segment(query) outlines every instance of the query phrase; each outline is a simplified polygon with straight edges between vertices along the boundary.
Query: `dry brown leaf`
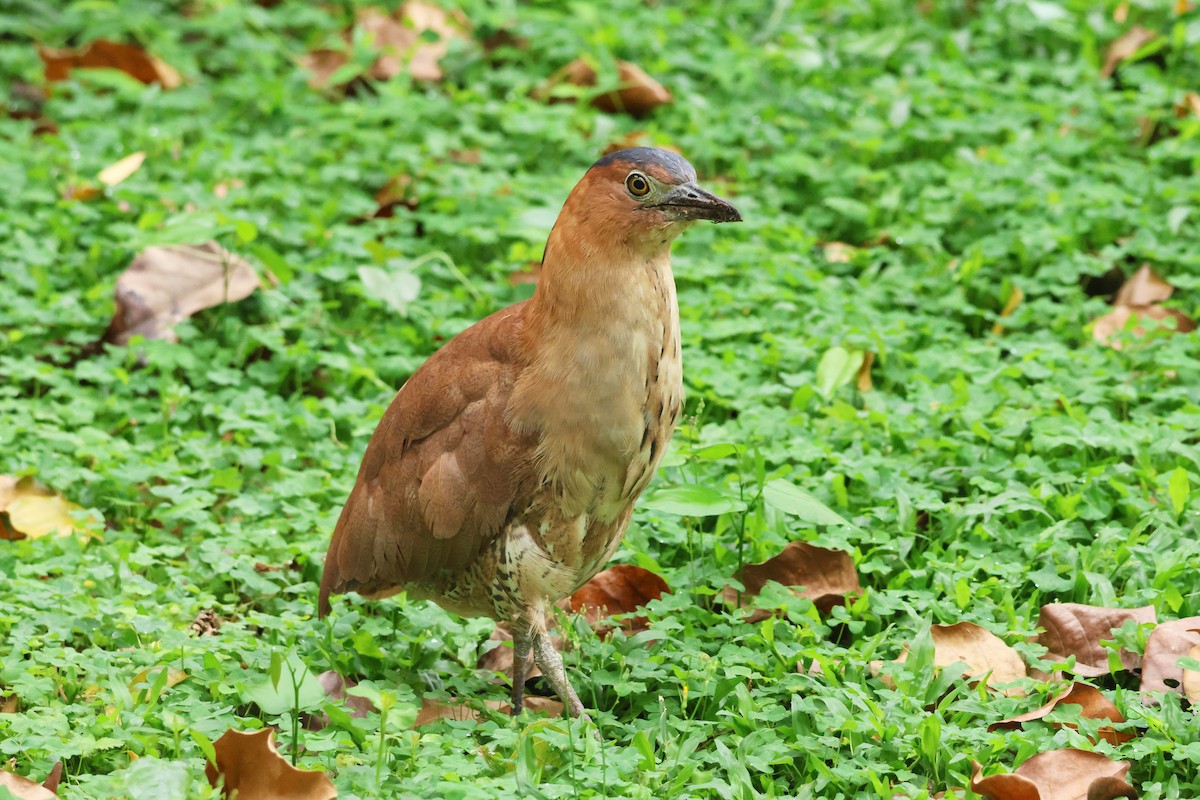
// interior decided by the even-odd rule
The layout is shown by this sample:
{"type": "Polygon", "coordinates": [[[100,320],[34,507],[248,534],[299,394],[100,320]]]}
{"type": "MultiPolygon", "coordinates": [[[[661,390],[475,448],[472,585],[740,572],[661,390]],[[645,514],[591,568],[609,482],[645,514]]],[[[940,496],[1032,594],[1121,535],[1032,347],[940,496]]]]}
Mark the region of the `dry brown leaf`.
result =
{"type": "Polygon", "coordinates": [[[1101,344],[1120,350],[1122,346],[1120,339],[1114,338],[1115,334],[1124,330],[1133,316],[1132,335],[1136,337],[1146,336],[1146,327],[1140,323],[1145,318],[1162,321],[1169,317],[1175,320],[1174,332],[1179,333],[1187,333],[1196,329],[1196,323],[1177,309],[1154,305],[1145,307],[1132,308],[1127,306],[1115,306],[1112,311],[1096,319],[1093,323],[1093,337],[1101,344]]]}
{"type": "MultiPolygon", "coordinates": [[[[420,727],[441,720],[469,721],[484,722],[488,716],[465,701],[445,702],[427,698],[422,700],[422,706],[412,727],[420,727]]],[[[561,715],[565,707],[559,700],[535,696],[526,696],[523,701],[523,707],[527,710],[552,716],[561,715]]],[[[483,703],[486,707],[508,714],[512,710],[509,705],[501,701],[488,700],[483,703]]]]}
{"type": "Polygon", "coordinates": [[[144,84],[158,83],[166,89],[177,88],[182,82],[180,75],[169,65],[137,46],[122,44],[102,39],[98,39],[79,49],[56,49],[39,47],[39,55],[43,63],[46,82],[64,81],[73,69],[112,68],[121,71],[144,84]]]}
{"type": "Polygon", "coordinates": [[[1175,107],[1176,117],[1181,119],[1190,116],[1200,117],[1200,94],[1193,91],[1188,91],[1183,98],[1175,107]]]}
{"type": "Polygon", "coordinates": [[[1184,670],[1175,664],[1179,658],[1190,653],[1195,646],[1200,645],[1200,615],[1163,623],[1154,628],[1147,641],[1140,688],[1145,703],[1154,704],[1158,702],[1155,696],[1147,693],[1172,691],[1183,693],[1184,670]],[[1169,685],[1166,681],[1171,681],[1174,686],[1169,685]]]}
{"type": "Polygon", "coordinates": [[[542,261],[531,261],[526,263],[522,269],[509,273],[508,277],[508,281],[511,286],[516,286],[524,284],[536,284],[540,275],[542,261]]]}
{"type": "Polygon", "coordinates": [[[1121,63],[1131,57],[1146,44],[1158,37],[1157,33],[1141,26],[1135,26],[1123,34],[1111,43],[1106,51],[1105,62],[1100,73],[1102,77],[1110,77],[1116,70],[1121,63]]]}
{"type": "Polygon", "coordinates": [[[227,302],[237,302],[248,296],[260,286],[259,278],[249,263],[219,246],[215,241],[202,244],[150,247],[138,255],[118,279],[115,292],[116,312],[103,338],[108,343],[124,345],[136,334],[151,339],[176,340],[171,326],[201,310],[227,302]]]}
{"type": "Polygon", "coordinates": [[[55,764],[47,778],[43,782],[39,783],[7,771],[0,770],[0,787],[8,790],[12,795],[20,800],[54,800],[57,796],[56,792],[60,781],[63,768],[62,761],[55,764]]]}
{"type": "Polygon", "coordinates": [[[1117,292],[1113,301],[1113,305],[1134,307],[1155,305],[1169,299],[1175,289],[1153,270],[1149,264],[1143,264],[1121,287],[1117,292]]]}
{"type": "MultiPolygon", "coordinates": [[[[1194,705],[1200,702],[1200,670],[1184,669],[1181,684],[1181,690],[1188,701],[1194,705]]],[[[1200,661],[1200,643],[1190,648],[1186,655],[1191,659],[1200,661]]]]}
{"type": "Polygon", "coordinates": [[[856,378],[856,388],[861,393],[865,393],[872,390],[873,386],[871,376],[871,369],[876,356],[873,352],[867,351],[865,353],[856,378]]]}
{"type": "MultiPolygon", "coordinates": [[[[1004,307],[999,314],[1000,319],[1007,318],[1013,314],[1024,298],[1024,293],[1018,286],[1014,286],[1004,307]]],[[[998,320],[994,325],[992,331],[993,335],[999,335],[1004,331],[1004,326],[1002,322],[998,320]]]]}
{"type": "MultiPolygon", "coordinates": [[[[931,635],[934,645],[934,664],[939,667],[946,667],[959,662],[967,664],[966,677],[975,677],[990,673],[986,684],[991,687],[1012,683],[1026,676],[1025,664],[1016,652],[999,638],[986,629],[973,623],[964,621],[951,625],[931,625],[931,635]]],[[[1019,688],[1009,687],[1002,690],[1005,694],[1016,695],[1024,694],[1019,688]]],[[[904,663],[908,654],[907,650],[896,659],[896,663],[904,663]]]]}
{"type": "MultiPolygon", "coordinates": [[[[630,613],[669,592],[669,587],[661,577],[645,569],[634,565],[619,564],[602,571],[594,576],[568,598],[569,608],[576,613],[582,613],[591,625],[602,635],[606,635],[612,627],[602,622],[611,616],[630,613]]],[[[645,617],[633,617],[620,622],[628,634],[647,629],[648,623],[645,617]]]]}
{"type": "Polygon", "coordinates": [[[1137,797],[1123,779],[1131,767],[1128,761],[1114,761],[1100,754],[1072,749],[1061,749],[1036,754],[1023,763],[1012,773],[982,777],[982,766],[975,764],[970,789],[990,800],[1111,800],[1117,797],[1137,797]]]}
{"type": "MultiPolygon", "coordinates": [[[[489,638],[489,642],[498,643],[481,654],[477,662],[477,669],[500,673],[512,677],[514,654],[511,626],[506,622],[499,622],[489,638]]],[[[531,658],[526,675],[527,682],[541,676],[542,672],[531,658]]],[[[555,649],[561,652],[566,652],[567,644],[561,637],[553,636],[550,640],[555,649]]],[[[504,679],[499,677],[494,682],[501,683],[504,679]]]]}
{"type": "Polygon", "coordinates": [[[51,534],[68,535],[81,529],[71,512],[80,510],[81,506],[71,502],[29,477],[0,476],[0,539],[38,538],[51,534]]]}
{"type": "MultiPolygon", "coordinates": [[[[1026,722],[1043,719],[1060,705],[1077,705],[1081,707],[1080,718],[1109,720],[1115,723],[1122,723],[1126,720],[1113,703],[1106,698],[1100,690],[1086,684],[1076,682],[1064,691],[1054,696],[1043,706],[1035,710],[989,725],[988,731],[1020,728],[1026,722]]],[[[1099,737],[1113,745],[1118,745],[1134,737],[1131,733],[1117,731],[1110,727],[1106,726],[1098,729],[1099,737]]],[[[1058,727],[1063,727],[1064,723],[1049,722],[1048,724],[1058,727]]],[[[1072,724],[1065,724],[1066,727],[1077,728],[1072,724]]]]}
{"type": "MultiPolygon", "coordinates": [[[[674,102],[671,93],[635,64],[625,61],[616,61],[619,85],[594,97],[591,102],[592,106],[606,113],[627,113],[635,117],[643,117],[659,106],[674,102]]],[[[589,88],[597,85],[598,73],[592,65],[581,58],[569,63],[556,72],[549,80],[534,92],[535,99],[547,102],[573,102],[574,98],[561,96],[555,92],[556,88],[565,85],[589,88]]]]}
{"type": "Polygon", "coordinates": [[[860,248],[854,246],[844,242],[836,241],[829,241],[820,244],[825,256],[827,262],[832,263],[849,263],[860,248]]]}
{"type": "Polygon", "coordinates": [[[111,187],[120,183],[132,176],[142,165],[146,157],[146,152],[139,151],[131,154],[106,167],[98,173],[97,178],[101,183],[111,187]]]}
{"type": "MultiPolygon", "coordinates": [[[[342,704],[351,718],[363,718],[376,709],[370,700],[361,696],[347,694],[347,690],[357,685],[356,681],[348,680],[335,671],[331,670],[321,673],[317,678],[327,700],[342,704]]],[[[319,731],[327,727],[330,721],[329,716],[322,711],[305,715],[304,727],[309,730],[319,731]]]]}
{"type": "MultiPolygon", "coordinates": [[[[851,558],[848,553],[818,547],[805,542],[791,542],[776,556],[762,563],[746,565],[738,577],[746,590],[740,593],[734,588],[727,586],[722,593],[722,599],[727,605],[739,607],[748,604],[749,599],[758,595],[766,584],[772,580],[794,589],[797,595],[811,600],[822,613],[828,613],[834,606],[844,604],[847,595],[860,593],[861,587],[851,558]],[[796,587],[804,587],[797,592],[796,587]]],[[[753,615],[751,619],[764,619],[768,614],[764,611],[759,614],[753,615]]]]}
{"type": "MultiPolygon", "coordinates": [[[[359,9],[356,26],[370,41],[370,47],[378,55],[366,73],[370,78],[382,81],[391,79],[406,70],[417,80],[438,81],[444,77],[439,62],[446,53],[450,39],[463,38],[471,25],[460,11],[450,12],[431,4],[410,0],[392,15],[373,6],[359,9]],[[422,35],[429,30],[439,37],[435,42],[425,41],[422,35]]],[[[303,56],[299,62],[312,73],[309,82],[314,88],[326,88],[335,72],[350,60],[347,51],[322,49],[303,56]]],[[[347,32],[343,37],[348,43],[352,40],[353,32],[347,32]]]]}
{"type": "Polygon", "coordinates": [[[199,637],[216,635],[220,630],[223,619],[218,615],[214,609],[202,609],[189,625],[190,632],[199,637]]]}
{"type": "MultiPolygon", "coordinates": [[[[141,692],[152,687],[159,679],[159,671],[163,667],[152,667],[141,671],[131,680],[128,687],[131,694],[135,697],[141,692]]],[[[171,688],[187,679],[188,675],[185,671],[172,666],[167,668],[167,680],[164,688],[171,688]]]]}
{"type": "Polygon", "coordinates": [[[18,713],[20,706],[20,700],[18,695],[14,693],[0,697],[0,713],[18,713]]]}
{"type": "Polygon", "coordinates": [[[223,795],[231,799],[236,791],[236,800],[332,800],[337,797],[337,791],[325,773],[318,771],[297,769],[278,753],[274,740],[275,730],[270,727],[254,732],[227,731],[214,744],[216,763],[206,762],[205,774],[211,786],[216,787],[219,781],[224,780],[223,795]]]}
{"type": "MultiPolygon", "coordinates": [[[[1109,674],[1108,652],[1099,641],[1113,639],[1112,630],[1121,627],[1128,619],[1140,623],[1156,623],[1156,615],[1153,605],[1132,609],[1110,608],[1068,603],[1044,605],[1040,610],[1038,625],[1044,630],[1035,640],[1049,649],[1044,659],[1061,662],[1074,654],[1076,662],[1072,671],[1076,674],[1091,677],[1109,674]]],[[[1141,666],[1141,655],[1121,649],[1119,656],[1124,669],[1133,670],[1141,666]]]]}

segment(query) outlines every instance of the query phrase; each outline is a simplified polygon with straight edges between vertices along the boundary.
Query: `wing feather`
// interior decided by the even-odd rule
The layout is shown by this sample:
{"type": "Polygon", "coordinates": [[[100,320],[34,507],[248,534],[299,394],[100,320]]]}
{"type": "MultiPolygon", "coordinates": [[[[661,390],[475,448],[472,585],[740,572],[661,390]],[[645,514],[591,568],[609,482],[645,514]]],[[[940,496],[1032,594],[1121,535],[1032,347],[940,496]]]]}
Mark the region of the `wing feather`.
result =
{"type": "Polygon", "coordinates": [[[383,594],[411,582],[430,578],[441,570],[458,571],[467,568],[529,499],[536,437],[511,430],[505,415],[515,381],[525,365],[519,345],[525,306],[523,302],[493,314],[453,338],[414,373],[396,395],[368,444],[356,483],[341,514],[327,554],[320,590],[320,614],[329,613],[329,594],[354,590],[366,595],[383,594]]]}

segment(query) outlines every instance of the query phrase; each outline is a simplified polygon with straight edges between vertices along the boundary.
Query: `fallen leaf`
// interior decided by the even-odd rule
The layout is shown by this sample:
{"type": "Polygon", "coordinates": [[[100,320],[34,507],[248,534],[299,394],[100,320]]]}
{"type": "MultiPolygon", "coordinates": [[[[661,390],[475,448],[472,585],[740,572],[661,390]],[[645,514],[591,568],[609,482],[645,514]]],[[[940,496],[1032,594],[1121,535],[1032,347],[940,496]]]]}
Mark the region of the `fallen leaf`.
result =
{"type": "MultiPolygon", "coordinates": [[[[487,720],[487,715],[469,703],[463,701],[445,702],[427,698],[422,700],[422,706],[412,727],[421,727],[440,720],[468,721],[483,722],[487,720]]],[[[562,715],[565,706],[559,701],[554,699],[536,696],[526,696],[523,701],[524,709],[552,716],[562,715]]],[[[510,705],[501,701],[487,700],[482,703],[488,708],[508,714],[511,710],[510,705]]]]}
{"type": "MultiPolygon", "coordinates": [[[[1121,724],[1126,721],[1124,717],[1112,702],[1106,698],[1100,690],[1086,684],[1075,682],[1064,691],[1054,696],[1038,709],[989,725],[988,731],[1012,729],[1022,727],[1024,723],[1043,719],[1059,706],[1068,705],[1076,705],[1081,707],[1079,714],[1080,718],[1106,720],[1121,724]]],[[[1100,738],[1115,746],[1134,738],[1134,733],[1119,732],[1108,726],[1100,727],[1097,733],[1100,738]]],[[[1078,727],[1070,723],[1047,722],[1055,727],[1068,727],[1074,729],[1078,727]]]]}
{"type": "Polygon", "coordinates": [[[192,622],[190,623],[189,628],[193,634],[199,637],[216,635],[219,631],[222,623],[222,618],[218,615],[214,609],[205,609],[200,611],[192,622]]]}
{"type": "Polygon", "coordinates": [[[18,713],[20,706],[20,701],[18,696],[14,693],[0,697],[0,713],[18,713]]]}
{"type": "MultiPolygon", "coordinates": [[[[431,4],[410,0],[392,14],[373,7],[359,8],[355,26],[370,42],[370,46],[376,57],[366,73],[372,79],[382,81],[388,80],[407,70],[416,80],[437,81],[444,77],[439,62],[446,52],[451,39],[464,37],[471,25],[461,11],[450,12],[431,4]],[[436,41],[427,41],[424,35],[427,31],[437,35],[436,41]]],[[[342,50],[321,49],[301,57],[300,64],[312,73],[308,83],[315,88],[327,88],[336,72],[349,61],[349,52],[342,50]]],[[[342,38],[349,44],[353,39],[353,31],[347,31],[342,38]]]]}
{"type": "Polygon", "coordinates": [[[875,353],[868,351],[865,353],[856,378],[856,387],[860,393],[865,393],[872,390],[871,368],[875,359],[875,353]]]}
{"type": "MultiPolygon", "coordinates": [[[[662,577],[643,568],[626,564],[619,564],[599,572],[573,593],[568,600],[570,609],[576,613],[581,613],[602,637],[612,629],[601,621],[615,615],[628,614],[671,591],[662,577]]],[[[622,621],[621,625],[628,634],[648,629],[648,623],[645,617],[634,617],[622,621]]]]}
{"type": "Polygon", "coordinates": [[[357,685],[356,681],[349,681],[335,671],[330,670],[322,673],[317,678],[328,699],[343,702],[350,716],[354,718],[363,718],[376,709],[368,698],[357,695],[348,695],[347,690],[357,685]]]}
{"type": "Polygon", "coordinates": [[[199,311],[222,303],[241,301],[260,286],[259,278],[249,263],[211,241],[200,245],[181,245],[149,247],[138,256],[118,279],[115,291],[116,313],[102,339],[106,342],[123,346],[136,334],[151,339],[176,340],[171,326],[199,311]]]}
{"type": "Polygon", "coordinates": [[[854,246],[844,242],[836,241],[822,242],[820,245],[824,253],[827,262],[832,263],[848,263],[852,261],[854,256],[860,248],[854,246]]]}
{"type": "Polygon", "coordinates": [[[536,284],[540,275],[542,261],[532,261],[526,263],[522,269],[511,272],[508,276],[508,281],[511,286],[516,286],[524,284],[536,284]]]}
{"type": "Polygon", "coordinates": [[[0,538],[13,540],[27,538],[35,539],[51,534],[68,535],[81,529],[73,516],[71,512],[80,510],[81,506],[71,502],[28,476],[21,478],[0,475],[0,538]]]}
{"type": "MultiPolygon", "coordinates": [[[[160,678],[160,672],[164,667],[152,667],[141,671],[131,680],[128,686],[131,695],[136,697],[138,693],[152,687],[160,678]]],[[[186,680],[189,675],[184,671],[172,666],[168,666],[165,688],[170,688],[186,680]]]]}
{"type": "MultiPolygon", "coordinates": [[[[1200,670],[1187,669],[1183,669],[1183,674],[1181,682],[1181,690],[1188,701],[1194,705],[1200,702],[1200,670]]],[[[1200,645],[1195,645],[1188,650],[1187,656],[1194,660],[1200,661],[1200,645]]]]}
{"type": "MultiPolygon", "coordinates": [[[[1024,292],[1017,286],[1013,286],[1012,290],[1006,303],[999,315],[1001,320],[1012,315],[1023,300],[1024,298],[1024,292]]],[[[999,320],[993,326],[992,333],[999,336],[1004,330],[1004,324],[999,320]]]]}
{"type": "MultiPolygon", "coordinates": [[[[643,117],[659,106],[674,102],[671,93],[639,67],[629,61],[617,61],[618,86],[606,88],[591,99],[591,106],[606,113],[624,112],[636,117],[643,117]]],[[[551,78],[534,92],[534,98],[544,102],[573,102],[575,98],[555,90],[565,85],[587,88],[597,87],[598,73],[592,65],[581,58],[569,63],[556,72],[551,78]]]]}
{"type": "MultiPolygon", "coordinates": [[[[1015,650],[985,628],[973,623],[964,621],[950,625],[931,624],[931,635],[934,645],[934,662],[937,667],[946,667],[960,662],[967,665],[966,677],[975,677],[988,674],[987,685],[992,688],[1011,683],[1027,676],[1025,665],[1015,650]]],[[[1011,686],[999,691],[1014,696],[1023,694],[1022,690],[1011,686]]],[[[906,648],[895,662],[902,663],[907,660],[908,652],[906,648]]]]}
{"type": "Polygon", "coordinates": [[[44,782],[39,783],[7,771],[0,770],[0,787],[8,790],[12,795],[20,800],[54,800],[63,769],[62,762],[57,762],[44,782]]]}
{"type": "Polygon", "coordinates": [[[325,772],[297,769],[278,753],[274,740],[275,730],[271,727],[254,732],[227,731],[213,745],[217,762],[206,762],[205,774],[211,786],[216,787],[223,780],[223,797],[241,800],[332,800],[337,797],[337,792],[325,772]]]}
{"type": "Polygon", "coordinates": [[[146,157],[146,152],[137,151],[123,158],[100,171],[97,176],[98,180],[107,186],[114,186],[122,182],[134,174],[142,165],[146,157]]]}
{"type": "Polygon", "coordinates": [[[1188,91],[1183,98],[1175,107],[1175,111],[1176,117],[1181,119],[1190,116],[1200,117],[1200,94],[1193,91],[1188,91]]]}
{"type": "MultiPolygon", "coordinates": [[[[1099,644],[1101,640],[1112,640],[1112,630],[1120,627],[1129,619],[1141,624],[1157,622],[1153,605],[1132,609],[1111,608],[1068,603],[1044,605],[1040,610],[1038,625],[1043,630],[1035,640],[1049,649],[1043,659],[1062,662],[1072,655],[1077,658],[1073,670],[1074,674],[1092,677],[1109,674],[1108,650],[1099,644]]],[[[1141,666],[1141,655],[1121,649],[1119,655],[1123,669],[1132,670],[1141,666]]]]}
{"type": "MultiPolygon", "coordinates": [[[[846,552],[818,547],[805,542],[791,542],[777,555],[762,563],[745,565],[737,577],[746,589],[742,593],[728,585],[722,592],[723,603],[736,607],[748,605],[750,598],[757,596],[768,582],[773,581],[792,588],[797,595],[810,600],[823,613],[828,613],[834,606],[844,604],[847,595],[860,593],[861,587],[851,557],[846,552]]],[[[762,611],[751,618],[764,619],[768,614],[762,611]]]]}
{"type": "Polygon", "coordinates": [[[1102,77],[1110,77],[1122,62],[1129,59],[1144,46],[1158,37],[1157,33],[1141,26],[1135,26],[1123,34],[1111,43],[1106,51],[1105,62],[1100,73],[1102,77]]]}
{"type": "MultiPolygon", "coordinates": [[[[514,658],[513,639],[510,625],[506,622],[499,622],[487,641],[497,643],[483,652],[477,660],[477,669],[500,673],[511,678],[514,658]]],[[[542,676],[542,672],[531,658],[526,677],[526,682],[542,676]]],[[[556,650],[563,653],[567,648],[567,644],[561,637],[553,636],[549,639],[556,650]]],[[[503,682],[503,678],[497,678],[496,682],[503,682]]]]}
{"type": "Polygon", "coordinates": [[[1130,278],[1125,281],[1114,297],[1113,305],[1137,307],[1153,305],[1169,299],[1175,289],[1153,270],[1149,264],[1143,264],[1130,278]]]}
{"type": "Polygon", "coordinates": [[[1117,797],[1137,797],[1123,779],[1130,769],[1130,762],[1112,760],[1100,754],[1073,749],[1059,749],[1036,754],[1023,763],[1012,773],[982,777],[982,766],[975,762],[970,789],[990,800],[1111,800],[1117,797]]]}
{"type": "Polygon", "coordinates": [[[1145,336],[1147,331],[1141,320],[1147,318],[1162,321],[1169,317],[1175,320],[1174,332],[1179,333],[1187,333],[1196,329],[1196,323],[1177,309],[1156,305],[1152,306],[1133,308],[1126,306],[1115,306],[1112,311],[1096,319],[1093,323],[1093,337],[1101,344],[1120,350],[1122,346],[1121,340],[1113,338],[1116,333],[1124,331],[1132,316],[1133,320],[1132,335],[1139,338],[1145,336]]]}
{"type": "Polygon", "coordinates": [[[1160,692],[1172,692],[1183,693],[1184,670],[1175,663],[1179,658],[1189,654],[1193,648],[1200,644],[1200,615],[1163,623],[1152,629],[1147,642],[1142,670],[1140,690],[1143,694],[1143,703],[1156,705],[1159,699],[1151,693],[1160,692]]]}
{"type": "Polygon", "coordinates": [[[64,81],[73,69],[111,68],[118,70],[147,85],[157,83],[167,89],[177,88],[182,82],[178,72],[164,62],[137,46],[122,44],[102,39],[98,39],[81,48],[75,49],[56,49],[39,47],[39,56],[43,62],[46,82],[64,81]]]}

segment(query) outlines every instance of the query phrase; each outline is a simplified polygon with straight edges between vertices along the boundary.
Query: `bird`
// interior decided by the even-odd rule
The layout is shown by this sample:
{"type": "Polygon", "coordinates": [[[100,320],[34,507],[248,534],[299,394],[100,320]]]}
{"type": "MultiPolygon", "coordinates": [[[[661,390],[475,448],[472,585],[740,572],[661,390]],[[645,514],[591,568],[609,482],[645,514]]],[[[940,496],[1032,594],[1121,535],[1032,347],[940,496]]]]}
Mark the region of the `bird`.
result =
{"type": "Polygon", "coordinates": [[[431,600],[450,612],[509,622],[513,632],[512,715],[520,714],[530,655],[573,717],[588,717],[546,629],[551,606],[593,577],[611,559],[629,524],[635,503],[653,477],[681,414],[683,395],[679,310],[669,252],[674,239],[698,221],[741,222],[741,215],[730,202],[699,186],[695,169],[684,157],[665,149],[638,147],[616,151],[597,160],[569,193],[549,235],[533,297],[490,314],[446,342],[399,389],[368,443],[356,480],[333,531],[320,582],[318,612],[322,619],[331,612],[330,595],[353,591],[372,600],[405,591],[409,598],[431,600]]]}

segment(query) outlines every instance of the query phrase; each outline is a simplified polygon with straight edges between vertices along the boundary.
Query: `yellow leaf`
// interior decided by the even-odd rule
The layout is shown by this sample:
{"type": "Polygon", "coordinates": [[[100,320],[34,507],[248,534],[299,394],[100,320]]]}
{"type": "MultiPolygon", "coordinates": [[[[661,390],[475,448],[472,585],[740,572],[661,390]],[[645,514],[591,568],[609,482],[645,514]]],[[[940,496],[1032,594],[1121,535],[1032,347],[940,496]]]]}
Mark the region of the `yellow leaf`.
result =
{"type": "Polygon", "coordinates": [[[108,186],[115,186],[132,176],[142,165],[146,157],[146,152],[138,151],[123,158],[105,168],[98,173],[97,177],[100,182],[108,186]]]}
{"type": "Polygon", "coordinates": [[[9,476],[0,476],[0,516],[3,520],[0,524],[0,538],[38,538],[52,533],[67,535],[77,530],[77,524],[70,513],[82,508],[28,477],[19,479],[9,476]]]}

